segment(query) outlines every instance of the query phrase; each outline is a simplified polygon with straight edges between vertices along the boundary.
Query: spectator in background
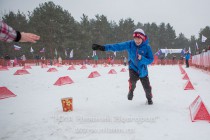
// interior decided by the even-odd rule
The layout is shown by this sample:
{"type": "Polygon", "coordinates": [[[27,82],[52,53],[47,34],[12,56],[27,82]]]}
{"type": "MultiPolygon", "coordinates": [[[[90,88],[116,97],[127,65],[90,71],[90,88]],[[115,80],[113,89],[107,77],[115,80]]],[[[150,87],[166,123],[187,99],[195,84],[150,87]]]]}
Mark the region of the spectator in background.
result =
{"type": "Polygon", "coordinates": [[[57,62],[57,60],[55,56],[53,62],[55,65],[57,62]]]}
{"type": "Polygon", "coordinates": [[[97,66],[98,62],[98,55],[95,55],[93,56],[94,64],[96,64],[97,66]]]}
{"type": "Polygon", "coordinates": [[[62,60],[61,56],[59,56],[58,61],[59,64],[62,64],[62,60]]]}
{"type": "Polygon", "coordinates": [[[39,66],[39,60],[40,58],[38,54],[36,55],[35,56],[35,60],[36,66],[39,66]]]}
{"type": "Polygon", "coordinates": [[[160,56],[161,64],[161,65],[165,65],[164,55],[162,55],[160,56]]]}
{"type": "Polygon", "coordinates": [[[186,64],[186,68],[189,68],[189,64],[190,54],[188,50],[185,55],[186,64]]]}
{"type": "Polygon", "coordinates": [[[18,66],[18,62],[16,57],[15,57],[13,65],[15,67],[17,64],[18,66]]]}
{"type": "Polygon", "coordinates": [[[176,55],[173,55],[172,60],[172,65],[175,65],[176,63],[176,55]]]}
{"type": "Polygon", "coordinates": [[[21,58],[22,62],[22,66],[25,66],[26,56],[23,54],[21,58]]]}
{"type": "Polygon", "coordinates": [[[181,55],[179,60],[179,64],[184,64],[183,59],[184,61],[184,57],[181,55]]]}
{"type": "Polygon", "coordinates": [[[52,66],[53,65],[53,61],[50,57],[50,65],[52,66]]]}
{"type": "Polygon", "coordinates": [[[30,33],[20,32],[15,30],[11,27],[7,25],[7,24],[0,20],[0,40],[6,42],[13,42],[11,41],[18,42],[27,42],[36,43],[36,40],[37,42],[40,38],[41,37],[32,33],[30,33]]]}
{"type": "Polygon", "coordinates": [[[46,61],[45,56],[42,56],[41,59],[41,63],[44,64],[45,64],[45,59],[46,61]]]}
{"type": "Polygon", "coordinates": [[[10,64],[10,57],[7,53],[4,58],[5,61],[4,66],[9,66],[10,64]]]}
{"type": "Polygon", "coordinates": [[[113,67],[114,63],[114,57],[111,57],[111,64],[113,67]]]}
{"type": "Polygon", "coordinates": [[[107,62],[110,66],[111,62],[111,58],[109,56],[107,59],[107,62]]]}
{"type": "Polygon", "coordinates": [[[127,58],[125,56],[123,61],[125,66],[127,65],[127,58]]]}

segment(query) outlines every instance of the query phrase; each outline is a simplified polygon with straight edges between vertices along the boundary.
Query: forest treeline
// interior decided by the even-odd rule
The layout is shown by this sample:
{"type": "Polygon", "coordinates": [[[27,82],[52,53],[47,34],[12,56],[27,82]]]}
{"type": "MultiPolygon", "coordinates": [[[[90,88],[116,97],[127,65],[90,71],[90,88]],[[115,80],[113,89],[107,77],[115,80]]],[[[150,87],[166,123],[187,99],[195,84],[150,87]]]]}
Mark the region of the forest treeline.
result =
{"type": "MultiPolygon", "coordinates": [[[[181,33],[177,35],[173,27],[170,23],[162,23],[158,25],[154,22],[155,23],[142,23],[139,21],[135,24],[133,19],[129,18],[125,19],[121,19],[117,24],[115,21],[109,21],[105,15],[95,15],[95,18],[91,19],[85,14],[81,15],[81,20],[77,22],[74,18],[69,12],[58,5],[56,5],[52,2],[46,2],[41,4],[36,8],[32,11],[29,11],[27,15],[19,11],[15,13],[11,11],[1,16],[3,21],[17,30],[27,32],[32,32],[41,36],[41,40],[34,44],[28,43],[10,43],[0,42],[0,55],[2,58],[5,54],[9,54],[12,57],[19,57],[23,54],[25,54],[27,58],[31,58],[38,54],[39,56],[43,55],[47,58],[55,58],[55,49],[57,52],[57,57],[60,56],[63,58],[69,58],[70,51],[73,49],[74,55],[73,59],[85,59],[89,57],[91,58],[93,53],[91,47],[92,43],[104,44],[115,43],[123,41],[131,40],[133,31],[137,28],[142,28],[148,36],[149,38],[153,53],[157,52],[160,49],[184,49],[188,50],[190,46],[192,54],[195,54],[196,41],[198,45],[200,50],[204,49],[208,45],[210,45],[210,26],[202,27],[199,33],[199,37],[191,36],[191,38],[186,38],[184,34],[181,33]],[[15,51],[13,47],[14,44],[22,47],[20,51],[15,51]],[[205,42],[201,42],[201,36],[203,35],[208,38],[205,42]],[[41,48],[45,48],[45,53],[40,53],[41,48]],[[31,53],[30,51],[31,46],[35,52],[31,53]]],[[[104,58],[114,54],[111,52],[97,52],[99,58],[104,58]]],[[[128,54],[125,51],[117,53],[116,57],[119,58],[128,54]]]]}

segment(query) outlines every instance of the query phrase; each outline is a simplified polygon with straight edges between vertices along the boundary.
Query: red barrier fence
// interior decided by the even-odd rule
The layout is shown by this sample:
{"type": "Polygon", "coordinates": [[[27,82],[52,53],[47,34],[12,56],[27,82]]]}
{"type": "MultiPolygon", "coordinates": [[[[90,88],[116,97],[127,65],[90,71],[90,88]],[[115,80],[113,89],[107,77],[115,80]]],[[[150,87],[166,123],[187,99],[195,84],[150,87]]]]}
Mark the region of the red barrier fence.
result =
{"type": "MultiPolygon", "coordinates": [[[[16,65],[23,66],[26,64],[27,65],[39,65],[44,64],[48,65],[53,64],[51,65],[58,63],[58,61],[50,60],[46,59],[48,60],[29,60],[23,61],[21,60],[17,60],[17,64],[11,64],[11,62],[9,61],[3,60],[5,59],[0,59],[0,65],[4,66],[8,65],[7,66],[11,65],[16,66],[16,65]]],[[[76,65],[81,64],[102,64],[107,63],[108,65],[108,61],[105,59],[99,59],[97,62],[93,60],[62,60],[62,64],[64,65],[65,64],[72,64],[76,65]]],[[[159,60],[161,59],[156,59],[153,63],[153,64],[158,65],[171,65],[184,64],[184,61],[186,60],[173,60],[167,59],[159,60]]],[[[116,64],[124,64],[123,61],[124,60],[117,60],[115,59],[113,63],[116,64]]],[[[191,61],[190,62],[191,64],[191,61]]]]}
{"type": "MultiPolygon", "coordinates": [[[[181,60],[177,60],[163,59],[158,59],[157,61],[153,62],[155,65],[174,65],[181,64],[185,64],[185,59],[181,60]]],[[[191,61],[188,62],[191,63],[191,61]]]]}
{"type": "MultiPolygon", "coordinates": [[[[5,59],[0,59],[0,65],[5,66],[7,65],[8,66],[10,65],[11,67],[12,65],[15,66],[19,65],[17,66],[31,65],[31,66],[35,65],[39,65],[44,64],[49,65],[53,64],[51,65],[58,63],[57,59],[56,61],[47,59],[48,60],[27,60],[25,61],[19,60],[18,59],[16,64],[12,63],[9,61],[3,60],[5,59]]],[[[62,64],[64,65],[65,64],[70,64],[70,65],[72,64],[76,65],[81,64],[102,64],[106,63],[109,64],[107,60],[105,59],[99,59],[97,62],[93,60],[62,60],[62,64]]],[[[159,60],[161,59],[155,59],[155,62],[154,60],[153,64],[158,65],[170,65],[185,64],[185,59],[181,60],[175,60],[165,59],[159,60]]],[[[123,61],[124,60],[117,60],[115,59],[113,63],[116,64],[124,64],[123,61]]],[[[191,66],[191,59],[189,62],[191,66]]]]}
{"type": "MultiPolygon", "coordinates": [[[[48,65],[53,64],[51,65],[58,63],[58,61],[50,60],[46,59],[48,60],[27,60],[25,61],[19,60],[18,59],[16,64],[11,64],[11,61],[6,60],[2,59],[0,59],[0,65],[5,66],[14,65],[12,66],[20,65],[18,66],[31,65],[39,65],[44,64],[48,65]]],[[[65,64],[72,64],[76,65],[81,64],[101,64],[108,63],[106,59],[101,59],[97,61],[97,62],[93,60],[62,60],[62,64],[64,65],[65,64]]],[[[114,62],[112,63],[117,64],[123,64],[123,60],[114,60],[114,62]]]]}
{"type": "Polygon", "coordinates": [[[192,65],[196,67],[201,69],[208,70],[210,71],[210,49],[209,51],[201,53],[202,54],[194,55],[192,58],[192,65]]]}

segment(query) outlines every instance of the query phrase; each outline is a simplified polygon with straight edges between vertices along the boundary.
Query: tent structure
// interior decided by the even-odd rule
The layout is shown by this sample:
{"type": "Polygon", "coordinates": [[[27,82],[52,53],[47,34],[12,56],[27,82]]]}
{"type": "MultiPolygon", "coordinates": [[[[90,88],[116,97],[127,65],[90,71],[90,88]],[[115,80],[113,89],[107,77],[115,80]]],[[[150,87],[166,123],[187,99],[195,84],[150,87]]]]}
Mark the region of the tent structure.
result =
{"type": "Polygon", "coordinates": [[[71,84],[74,83],[72,79],[68,76],[63,76],[65,77],[61,77],[53,84],[59,86],[67,84],[71,84]]]}
{"type": "Polygon", "coordinates": [[[126,72],[126,69],[124,68],[122,68],[120,72],[126,72]]]}
{"type": "Polygon", "coordinates": [[[56,72],[59,71],[55,68],[49,68],[47,72],[56,72]]]}
{"type": "Polygon", "coordinates": [[[8,89],[9,88],[4,87],[0,87],[0,99],[8,98],[10,97],[14,97],[17,96],[8,89]]]}
{"type": "Polygon", "coordinates": [[[9,70],[7,66],[0,66],[0,71],[5,71],[9,70]]]}
{"type": "Polygon", "coordinates": [[[107,73],[110,74],[117,74],[117,72],[113,69],[112,69],[107,73]]]}
{"type": "Polygon", "coordinates": [[[88,77],[89,78],[93,78],[101,76],[97,71],[93,71],[93,73],[92,71],[88,77]]]}
{"type": "Polygon", "coordinates": [[[20,69],[22,70],[17,70],[14,74],[14,75],[18,75],[31,74],[25,69],[20,69]]]}
{"type": "Polygon", "coordinates": [[[79,69],[87,69],[86,65],[81,65],[83,66],[79,69]]]}
{"type": "Polygon", "coordinates": [[[164,55],[167,56],[167,54],[171,53],[169,54],[176,53],[181,53],[183,56],[185,52],[184,49],[161,49],[159,50],[154,54],[158,56],[162,54],[166,54],[164,55]]]}
{"type": "Polygon", "coordinates": [[[74,66],[72,66],[74,65],[70,66],[67,70],[76,70],[74,66]]]}

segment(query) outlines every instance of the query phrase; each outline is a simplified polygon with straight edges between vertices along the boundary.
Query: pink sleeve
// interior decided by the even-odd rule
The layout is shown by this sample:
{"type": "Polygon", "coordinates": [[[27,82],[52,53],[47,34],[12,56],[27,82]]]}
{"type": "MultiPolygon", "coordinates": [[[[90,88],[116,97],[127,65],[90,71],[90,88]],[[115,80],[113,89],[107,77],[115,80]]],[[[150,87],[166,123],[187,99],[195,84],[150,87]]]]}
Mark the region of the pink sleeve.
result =
{"type": "Polygon", "coordinates": [[[17,36],[17,34],[15,30],[11,27],[7,25],[7,24],[2,21],[0,21],[0,40],[7,42],[11,42],[15,40],[17,36]]]}

